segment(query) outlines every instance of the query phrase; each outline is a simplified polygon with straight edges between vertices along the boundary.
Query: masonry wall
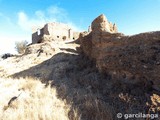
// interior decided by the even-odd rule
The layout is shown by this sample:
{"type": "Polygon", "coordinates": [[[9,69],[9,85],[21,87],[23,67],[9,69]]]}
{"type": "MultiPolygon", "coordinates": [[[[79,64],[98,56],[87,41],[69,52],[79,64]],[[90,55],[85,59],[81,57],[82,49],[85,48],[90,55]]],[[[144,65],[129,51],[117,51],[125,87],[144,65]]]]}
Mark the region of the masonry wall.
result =
{"type": "Polygon", "coordinates": [[[77,39],[79,38],[79,32],[75,32],[67,25],[66,24],[53,22],[54,23],[48,23],[42,28],[41,29],[39,28],[34,29],[32,36],[32,43],[35,44],[33,43],[38,43],[48,41],[57,40],[61,41],[62,40],[77,39]]]}
{"type": "Polygon", "coordinates": [[[49,35],[52,36],[52,39],[57,40],[63,40],[64,38],[69,39],[70,39],[69,36],[73,36],[73,32],[71,30],[70,32],[70,27],[64,24],[60,23],[49,23],[45,25],[44,28],[44,33],[45,35],[49,35]]]}
{"type": "MultiPolygon", "coordinates": [[[[150,89],[151,87],[155,89],[160,90],[160,73],[159,75],[160,67],[160,31],[155,32],[143,33],[136,35],[130,36],[126,36],[121,33],[113,33],[114,29],[112,31],[107,28],[106,27],[106,19],[104,15],[101,15],[92,22],[92,32],[88,33],[81,33],[79,40],[80,40],[81,47],[83,51],[89,58],[94,60],[96,62],[96,66],[100,72],[105,73],[113,78],[111,79],[114,80],[123,85],[125,84],[126,85],[133,88],[139,86],[143,89],[150,89]]],[[[114,24],[113,27],[115,26],[114,24]]]]}
{"type": "Polygon", "coordinates": [[[32,42],[33,44],[41,42],[44,32],[43,33],[43,28],[41,29],[37,28],[37,32],[36,30],[33,34],[32,32],[32,42]]]}

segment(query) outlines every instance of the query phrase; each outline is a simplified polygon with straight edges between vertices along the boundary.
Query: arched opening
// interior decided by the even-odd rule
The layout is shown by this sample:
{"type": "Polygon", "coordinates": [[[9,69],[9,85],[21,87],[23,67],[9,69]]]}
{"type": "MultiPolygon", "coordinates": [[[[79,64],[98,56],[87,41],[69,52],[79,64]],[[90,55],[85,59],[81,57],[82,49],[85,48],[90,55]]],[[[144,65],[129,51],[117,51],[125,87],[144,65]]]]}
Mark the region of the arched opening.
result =
{"type": "Polygon", "coordinates": [[[56,37],[59,38],[59,36],[56,37]]]}

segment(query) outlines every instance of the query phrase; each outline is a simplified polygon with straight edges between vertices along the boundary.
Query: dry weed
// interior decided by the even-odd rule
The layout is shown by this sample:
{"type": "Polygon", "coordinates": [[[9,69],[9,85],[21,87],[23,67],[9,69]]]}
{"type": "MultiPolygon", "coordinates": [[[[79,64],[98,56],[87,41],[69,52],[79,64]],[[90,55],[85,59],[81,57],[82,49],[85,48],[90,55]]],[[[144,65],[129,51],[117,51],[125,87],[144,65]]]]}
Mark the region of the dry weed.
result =
{"type": "Polygon", "coordinates": [[[66,105],[65,101],[59,100],[57,97],[56,91],[55,89],[50,87],[50,86],[47,87],[39,81],[38,80],[34,80],[30,78],[25,78],[27,79],[0,79],[0,96],[1,94],[0,101],[0,118],[3,120],[68,120],[68,114],[70,107],[66,105]]]}

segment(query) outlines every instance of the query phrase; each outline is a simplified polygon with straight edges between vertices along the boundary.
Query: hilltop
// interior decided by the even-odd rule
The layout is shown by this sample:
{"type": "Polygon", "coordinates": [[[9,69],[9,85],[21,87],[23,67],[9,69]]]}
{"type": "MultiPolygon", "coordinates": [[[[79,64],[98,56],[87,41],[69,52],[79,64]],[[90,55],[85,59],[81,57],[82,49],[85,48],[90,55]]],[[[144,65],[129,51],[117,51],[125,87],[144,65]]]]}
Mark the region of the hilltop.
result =
{"type": "MultiPolygon", "coordinates": [[[[1,79],[0,82],[1,88],[0,93],[2,93],[0,108],[0,118],[4,118],[4,120],[13,119],[33,119],[37,120],[41,119],[54,120],[68,119],[73,120],[112,120],[117,119],[117,113],[128,114],[153,114],[152,118],[157,118],[160,111],[160,76],[159,72],[160,68],[160,58],[160,32],[151,32],[130,36],[126,36],[122,33],[119,33],[116,25],[108,21],[105,15],[99,15],[91,24],[90,29],[86,32],[80,32],[78,37],[76,36],[72,41],[66,40],[70,38],[67,36],[63,39],[66,32],[62,36],[55,34],[53,40],[48,26],[45,33],[43,27],[40,33],[36,30],[33,34],[41,35],[40,36],[37,41],[34,36],[34,42],[27,47],[24,54],[8,58],[0,62],[0,75],[1,79]],[[15,100],[9,102],[16,96],[15,100]]],[[[148,120],[152,116],[147,116],[143,118],[148,120]]],[[[70,30],[68,27],[66,31],[70,30]]]]}

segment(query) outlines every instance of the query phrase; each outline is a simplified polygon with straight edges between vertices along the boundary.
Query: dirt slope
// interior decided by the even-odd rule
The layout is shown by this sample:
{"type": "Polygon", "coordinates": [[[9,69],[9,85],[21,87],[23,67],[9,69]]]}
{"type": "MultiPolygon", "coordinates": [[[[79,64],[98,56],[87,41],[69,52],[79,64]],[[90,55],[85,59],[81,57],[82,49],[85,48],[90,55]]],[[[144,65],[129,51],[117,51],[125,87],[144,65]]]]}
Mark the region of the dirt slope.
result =
{"type": "MultiPolygon", "coordinates": [[[[75,120],[75,119],[90,120],[111,120],[117,119],[117,113],[127,114],[132,113],[132,114],[143,113],[153,113],[157,114],[160,110],[160,98],[158,94],[153,90],[146,91],[142,91],[140,86],[134,87],[131,86],[129,87],[124,84],[119,83],[114,81],[112,77],[108,74],[103,74],[99,73],[94,62],[88,59],[79,49],[79,45],[75,43],[71,42],[57,42],[57,43],[43,43],[29,46],[29,52],[24,55],[16,57],[12,57],[0,62],[0,76],[4,78],[9,77],[14,80],[20,78],[29,78],[40,81],[46,86],[51,86],[51,88],[56,90],[57,99],[61,100],[66,102],[64,106],[70,106],[69,109],[64,109],[67,114],[68,119],[75,120]],[[48,47],[49,44],[52,47],[48,47]],[[45,46],[46,47],[51,49],[46,49],[45,46]],[[32,49],[35,48],[32,53],[32,49]],[[49,52],[51,54],[45,54],[49,52]]],[[[16,82],[12,82],[10,79],[9,83],[16,86],[16,82]]],[[[13,89],[6,86],[5,90],[6,89],[13,89]]],[[[19,108],[14,108],[15,112],[19,108]]],[[[43,91],[46,89],[40,89],[43,91]]],[[[46,104],[48,101],[46,98],[46,104]]],[[[9,116],[13,116],[10,113],[9,116]]],[[[9,99],[6,98],[8,102],[9,99]]],[[[42,99],[41,97],[37,99],[42,99]]],[[[17,105],[20,103],[18,101],[17,105]]],[[[59,118],[56,116],[57,120],[59,118]]],[[[42,105],[38,105],[39,107],[42,105]]],[[[63,115],[66,116],[66,114],[63,115]]]]}

